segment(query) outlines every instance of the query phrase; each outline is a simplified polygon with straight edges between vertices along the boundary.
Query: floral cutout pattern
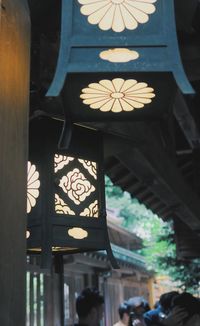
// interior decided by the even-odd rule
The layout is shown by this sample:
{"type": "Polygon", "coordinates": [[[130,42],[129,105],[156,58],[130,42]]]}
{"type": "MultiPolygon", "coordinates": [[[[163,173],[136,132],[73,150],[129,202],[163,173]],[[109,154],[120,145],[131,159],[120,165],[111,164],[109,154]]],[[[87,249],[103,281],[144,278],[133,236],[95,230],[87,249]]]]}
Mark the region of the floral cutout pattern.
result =
{"type": "Polygon", "coordinates": [[[62,189],[76,205],[78,205],[86,199],[91,193],[95,191],[95,187],[91,184],[79,170],[78,168],[73,169],[73,170],[68,172],[67,175],[63,176],[60,181],[59,185],[62,189]]]}
{"type": "Polygon", "coordinates": [[[111,111],[115,113],[126,111],[126,112],[131,111],[135,109],[143,108],[145,104],[149,104],[155,96],[154,89],[148,86],[147,83],[141,82],[137,82],[136,80],[132,79],[125,80],[121,78],[116,78],[112,80],[102,80],[98,83],[93,83],[89,84],[87,88],[82,89],[82,93],[80,97],[83,101],[84,104],[89,105],[91,109],[98,109],[103,112],[107,112],[111,111]]]}
{"type": "Polygon", "coordinates": [[[138,26],[138,24],[142,24],[148,22],[149,18],[149,15],[154,13],[156,9],[154,3],[158,0],[77,0],[82,5],[80,10],[82,14],[88,16],[88,23],[96,25],[97,23],[100,29],[106,31],[111,29],[115,32],[121,32],[125,30],[125,29],[132,30],[136,29],[138,26]]]}
{"type": "Polygon", "coordinates": [[[54,159],[54,169],[55,173],[59,170],[60,170],[65,166],[69,164],[69,162],[74,160],[74,158],[72,157],[63,155],[55,154],[54,159]]]}
{"type": "Polygon", "coordinates": [[[27,174],[28,172],[27,181],[27,213],[30,213],[33,206],[34,207],[36,204],[36,200],[39,196],[39,190],[40,184],[39,177],[39,173],[36,169],[36,166],[29,161],[28,160],[27,174]]]}
{"type": "Polygon", "coordinates": [[[82,163],[85,169],[87,169],[90,174],[91,175],[95,178],[93,179],[97,179],[97,164],[94,162],[88,160],[78,159],[80,163],[82,163]]]}
{"type": "Polygon", "coordinates": [[[55,210],[57,214],[64,214],[71,215],[75,215],[75,212],[72,210],[70,208],[56,193],[55,195],[55,210]]]}
{"type": "Polygon", "coordinates": [[[89,205],[89,207],[84,209],[84,210],[81,214],[80,212],[80,216],[93,217],[99,218],[98,217],[98,204],[97,200],[95,201],[89,205]]]}

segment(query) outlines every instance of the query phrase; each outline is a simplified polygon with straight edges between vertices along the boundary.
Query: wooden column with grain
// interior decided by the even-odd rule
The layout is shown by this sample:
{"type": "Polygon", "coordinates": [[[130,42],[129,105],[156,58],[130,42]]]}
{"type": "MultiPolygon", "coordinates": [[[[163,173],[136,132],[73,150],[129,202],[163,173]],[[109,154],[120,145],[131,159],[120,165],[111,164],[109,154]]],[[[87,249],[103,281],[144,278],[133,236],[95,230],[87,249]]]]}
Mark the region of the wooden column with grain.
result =
{"type": "Polygon", "coordinates": [[[21,326],[25,325],[26,290],[25,292],[26,268],[26,192],[28,125],[29,98],[30,40],[30,30],[29,9],[26,0],[0,0],[0,325],[5,326],[21,326]]]}

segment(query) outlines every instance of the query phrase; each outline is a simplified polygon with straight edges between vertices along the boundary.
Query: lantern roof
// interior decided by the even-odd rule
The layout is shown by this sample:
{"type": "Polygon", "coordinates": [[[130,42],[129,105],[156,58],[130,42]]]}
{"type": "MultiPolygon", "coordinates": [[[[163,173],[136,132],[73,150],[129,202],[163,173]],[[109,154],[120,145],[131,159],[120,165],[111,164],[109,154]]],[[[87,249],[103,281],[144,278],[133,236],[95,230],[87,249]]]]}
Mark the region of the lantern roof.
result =
{"type": "MultiPolygon", "coordinates": [[[[136,266],[147,271],[147,266],[145,260],[142,256],[124,248],[113,244],[112,243],[111,247],[114,255],[116,259],[124,263],[128,263],[132,265],[136,266]]],[[[104,251],[102,251],[97,253],[100,255],[106,255],[106,252],[104,251]]]]}

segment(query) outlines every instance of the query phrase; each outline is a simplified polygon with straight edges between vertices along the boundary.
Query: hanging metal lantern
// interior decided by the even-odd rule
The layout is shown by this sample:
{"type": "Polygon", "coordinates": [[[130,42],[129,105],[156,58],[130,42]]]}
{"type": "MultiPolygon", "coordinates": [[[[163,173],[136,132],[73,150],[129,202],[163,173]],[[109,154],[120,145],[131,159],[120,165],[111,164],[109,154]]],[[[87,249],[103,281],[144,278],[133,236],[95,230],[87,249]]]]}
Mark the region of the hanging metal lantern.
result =
{"type": "Polygon", "coordinates": [[[173,0],[103,0],[92,1],[88,0],[62,0],[62,9],[61,37],[58,61],[54,78],[46,96],[55,97],[61,94],[64,101],[65,115],[73,121],[120,121],[148,117],[158,117],[165,113],[172,105],[177,86],[186,94],[192,94],[193,90],[185,75],[180,58],[176,33],[173,0]]]}
{"type": "Polygon", "coordinates": [[[43,118],[31,121],[30,128],[30,147],[28,169],[28,189],[27,206],[28,216],[27,247],[29,253],[42,253],[42,265],[47,266],[50,264],[52,253],[63,254],[107,249],[108,255],[114,267],[116,267],[116,263],[112,253],[107,232],[106,215],[104,192],[103,153],[103,142],[101,133],[93,130],[78,126],[72,126],[71,141],[67,150],[59,150],[57,145],[62,127],[62,123],[52,119],[43,118]]]}

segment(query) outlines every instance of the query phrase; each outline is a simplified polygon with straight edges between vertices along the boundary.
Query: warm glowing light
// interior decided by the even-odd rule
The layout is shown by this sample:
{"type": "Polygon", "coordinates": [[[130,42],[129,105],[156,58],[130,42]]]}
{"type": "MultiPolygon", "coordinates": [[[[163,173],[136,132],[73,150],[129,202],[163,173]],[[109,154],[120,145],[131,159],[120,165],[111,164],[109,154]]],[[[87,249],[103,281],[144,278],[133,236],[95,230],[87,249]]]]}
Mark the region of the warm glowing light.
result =
{"type": "Polygon", "coordinates": [[[75,227],[72,228],[68,230],[68,235],[76,239],[83,239],[87,237],[88,236],[88,232],[85,230],[81,228],[75,227]]]}
{"type": "Polygon", "coordinates": [[[52,251],[55,252],[61,252],[72,251],[77,250],[77,248],[65,247],[52,247],[52,251]]]}
{"type": "Polygon", "coordinates": [[[88,160],[78,159],[79,162],[83,164],[84,168],[87,169],[91,176],[92,175],[96,180],[97,178],[97,166],[96,162],[93,162],[88,160]]]}
{"type": "Polygon", "coordinates": [[[157,0],[77,0],[82,5],[80,10],[82,14],[88,16],[88,22],[91,24],[98,25],[100,29],[105,31],[111,29],[116,32],[121,32],[125,30],[125,29],[132,30],[136,29],[140,23],[142,24],[147,22],[149,19],[149,15],[154,13],[156,9],[154,4],[157,0]]]}
{"type": "MultiPolygon", "coordinates": [[[[56,154],[54,160],[54,168],[55,174],[59,176],[59,185],[65,193],[65,195],[62,199],[62,195],[55,193],[55,210],[56,214],[75,215],[80,213],[80,211],[74,211],[74,206],[72,211],[71,206],[71,202],[69,202],[69,199],[73,201],[77,206],[85,200],[90,194],[96,190],[95,186],[93,185],[93,181],[97,180],[97,163],[92,161],[71,157],[56,154]],[[85,174],[88,178],[88,172],[91,177],[89,180],[85,177],[85,174]],[[82,172],[84,169],[86,173],[82,172]],[[81,170],[80,172],[79,167],[81,170]]],[[[98,217],[98,207],[97,202],[91,203],[87,203],[86,208],[81,214],[83,216],[89,216],[98,217]]]]}
{"type": "Polygon", "coordinates": [[[32,162],[28,162],[28,168],[27,187],[27,213],[30,213],[31,209],[36,205],[36,199],[38,198],[39,194],[40,181],[39,180],[39,174],[37,170],[36,172],[36,166],[32,164],[30,163],[32,162]]]}
{"type": "Polygon", "coordinates": [[[60,181],[59,185],[63,190],[76,205],[78,205],[86,199],[91,193],[95,191],[95,187],[91,184],[79,170],[80,169],[76,168],[71,171],[67,173],[67,175],[62,177],[60,181]]]}
{"type": "Polygon", "coordinates": [[[54,159],[54,169],[55,173],[59,170],[60,170],[65,166],[69,164],[69,162],[73,161],[75,159],[72,157],[61,155],[55,154],[54,159]]]}
{"type": "Polygon", "coordinates": [[[55,196],[55,210],[57,214],[62,214],[75,215],[75,212],[72,210],[70,208],[56,193],[55,196]]]}
{"type": "Polygon", "coordinates": [[[26,238],[27,240],[30,236],[30,231],[27,230],[26,233],[26,238]]]}
{"type": "MultiPolygon", "coordinates": [[[[61,252],[72,251],[77,250],[77,248],[65,247],[61,247],[53,246],[52,249],[53,252],[61,252]]],[[[28,249],[29,251],[38,253],[42,251],[41,248],[32,248],[28,249]]]]}
{"type": "Polygon", "coordinates": [[[89,105],[91,109],[99,109],[103,112],[107,112],[111,111],[115,113],[125,111],[127,112],[136,109],[143,108],[145,104],[149,104],[155,96],[154,92],[153,94],[154,88],[148,87],[147,83],[141,82],[137,82],[136,80],[132,79],[125,80],[121,78],[116,78],[112,80],[102,80],[98,83],[93,83],[89,84],[87,88],[82,89],[82,93],[80,97],[83,101],[84,104],[89,105]]]}
{"type": "Polygon", "coordinates": [[[136,51],[131,50],[124,48],[114,48],[116,49],[111,49],[103,51],[99,54],[100,58],[107,61],[115,63],[125,63],[136,59],[139,58],[139,53],[136,51]]]}
{"type": "Polygon", "coordinates": [[[30,250],[28,251],[35,252],[41,252],[42,251],[41,248],[31,248],[27,250],[30,250]]]}
{"type": "Polygon", "coordinates": [[[84,210],[81,214],[80,212],[80,216],[93,217],[98,218],[98,212],[99,214],[98,208],[98,204],[97,200],[95,201],[89,205],[89,207],[84,209],[84,210]]]}

